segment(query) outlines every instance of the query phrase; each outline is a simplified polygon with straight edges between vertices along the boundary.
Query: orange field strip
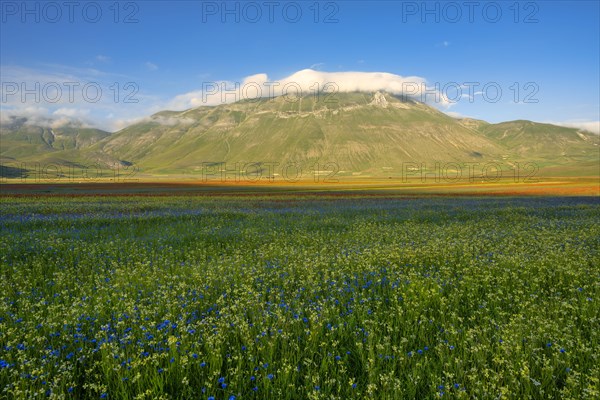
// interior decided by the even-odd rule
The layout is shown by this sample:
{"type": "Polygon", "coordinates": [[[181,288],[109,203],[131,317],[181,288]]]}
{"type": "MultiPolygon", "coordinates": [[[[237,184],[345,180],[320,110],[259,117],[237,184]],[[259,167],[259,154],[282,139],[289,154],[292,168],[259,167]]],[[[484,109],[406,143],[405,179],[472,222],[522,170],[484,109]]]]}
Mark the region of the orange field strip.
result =
{"type": "Polygon", "coordinates": [[[206,182],[187,180],[159,181],[115,182],[108,181],[98,182],[74,183],[31,182],[23,183],[16,182],[0,183],[0,196],[80,196],[101,195],[106,196],[135,195],[140,196],[163,195],[321,195],[348,196],[364,195],[383,196],[549,196],[600,196],[600,178],[563,178],[557,177],[534,183],[516,183],[512,182],[488,183],[471,183],[467,182],[452,184],[411,182],[403,183],[386,180],[351,180],[328,184],[309,181],[291,183],[255,182],[206,182]]]}

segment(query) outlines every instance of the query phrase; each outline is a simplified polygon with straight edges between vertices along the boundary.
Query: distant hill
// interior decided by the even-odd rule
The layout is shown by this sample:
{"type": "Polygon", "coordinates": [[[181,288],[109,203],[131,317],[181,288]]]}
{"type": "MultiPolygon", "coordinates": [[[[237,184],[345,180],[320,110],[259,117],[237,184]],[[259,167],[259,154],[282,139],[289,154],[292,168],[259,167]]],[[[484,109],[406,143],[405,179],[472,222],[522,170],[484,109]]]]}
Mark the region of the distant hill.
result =
{"type": "Polygon", "coordinates": [[[7,123],[0,124],[0,161],[4,167],[4,172],[9,167],[24,167],[28,169],[35,168],[35,164],[43,166],[51,165],[80,166],[100,161],[104,165],[109,158],[102,155],[95,160],[90,159],[90,153],[86,150],[99,141],[109,138],[111,134],[102,130],[74,125],[55,128],[29,124],[27,118],[13,118],[7,123]]]}
{"type": "Polygon", "coordinates": [[[483,124],[479,126],[479,131],[491,140],[506,148],[505,152],[515,159],[525,160],[530,162],[534,162],[547,173],[573,175],[585,171],[596,175],[600,174],[600,157],[599,136],[582,130],[523,120],[519,120],[493,124],[483,124]]]}

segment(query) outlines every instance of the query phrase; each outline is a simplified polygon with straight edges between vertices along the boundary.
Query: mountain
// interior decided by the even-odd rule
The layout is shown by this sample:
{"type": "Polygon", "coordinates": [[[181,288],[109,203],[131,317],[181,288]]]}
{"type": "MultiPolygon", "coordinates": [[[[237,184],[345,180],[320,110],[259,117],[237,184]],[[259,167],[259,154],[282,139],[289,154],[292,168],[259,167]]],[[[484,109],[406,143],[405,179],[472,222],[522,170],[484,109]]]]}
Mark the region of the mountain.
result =
{"type": "Polygon", "coordinates": [[[78,128],[51,129],[24,125],[3,127],[0,131],[2,160],[61,160],[65,162],[80,162],[129,165],[134,163],[143,172],[154,174],[198,175],[206,168],[242,169],[247,163],[278,164],[274,172],[289,165],[295,170],[299,165],[305,175],[318,164],[320,170],[337,170],[337,176],[400,176],[409,165],[425,164],[427,169],[434,167],[435,163],[495,163],[508,166],[518,162],[536,162],[556,175],[562,172],[598,175],[598,136],[575,129],[524,121],[515,121],[497,124],[471,119],[455,119],[423,103],[385,93],[356,93],[312,95],[293,99],[284,97],[244,101],[216,106],[204,106],[180,112],[164,111],[112,134],[97,130],[78,128]]]}
{"type": "Polygon", "coordinates": [[[178,113],[157,113],[148,121],[130,126],[93,146],[94,150],[114,155],[118,158],[142,164],[150,171],[175,172],[191,172],[200,170],[204,162],[225,162],[229,165],[247,162],[274,162],[284,165],[297,162],[302,166],[337,164],[341,173],[370,173],[380,174],[384,171],[401,171],[403,162],[428,162],[432,160],[463,161],[496,160],[502,152],[501,147],[486,137],[465,127],[452,118],[424,104],[381,93],[372,94],[350,93],[328,98],[303,97],[294,101],[281,97],[254,102],[246,101],[214,107],[202,107],[178,113]]]}
{"type": "Polygon", "coordinates": [[[600,159],[599,136],[579,129],[563,127],[554,125],[523,120],[517,120],[495,124],[481,124],[477,129],[485,136],[506,149],[506,154],[510,153],[513,158],[535,163],[548,174],[560,172],[568,175],[577,174],[583,171],[588,171],[592,174],[598,175],[600,171],[599,163],[600,159]]]}
{"type": "Polygon", "coordinates": [[[82,150],[88,148],[101,140],[109,137],[110,133],[102,130],[74,125],[70,125],[54,128],[29,124],[28,118],[19,118],[13,117],[0,126],[0,159],[4,163],[11,161],[18,162],[67,164],[88,161],[82,150]]]}
{"type": "Polygon", "coordinates": [[[570,128],[522,120],[493,124],[483,124],[478,128],[485,136],[509,149],[514,153],[525,157],[534,154],[540,157],[554,157],[559,155],[573,161],[579,158],[591,155],[598,156],[598,149],[592,145],[598,142],[597,135],[586,133],[574,128],[570,128]]]}

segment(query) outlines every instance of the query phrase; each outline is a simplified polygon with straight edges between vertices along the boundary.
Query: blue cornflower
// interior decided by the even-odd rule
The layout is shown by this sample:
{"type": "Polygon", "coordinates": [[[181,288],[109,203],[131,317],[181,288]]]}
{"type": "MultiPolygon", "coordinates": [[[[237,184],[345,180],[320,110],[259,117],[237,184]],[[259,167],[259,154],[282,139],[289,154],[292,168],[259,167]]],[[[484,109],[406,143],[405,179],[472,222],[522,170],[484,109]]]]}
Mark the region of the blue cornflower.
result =
{"type": "Polygon", "coordinates": [[[335,359],[337,361],[341,360],[341,358],[338,354],[337,356],[336,354],[335,359]]]}
{"type": "Polygon", "coordinates": [[[267,378],[271,380],[274,378],[273,374],[268,374],[267,378]]]}
{"type": "Polygon", "coordinates": [[[106,393],[102,393],[100,396],[100,398],[104,399],[108,397],[108,394],[106,393]]]}
{"type": "Polygon", "coordinates": [[[225,378],[223,377],[221,377],[218,379],[218,383],[223,383],[225,382],[225,378]]]}
{"type": "Polygon", "coordinates": [[[317,391],[321,390],[320,389],[320,386],[316,386],[313,388],[317,391]]]}
{"type": "Polygon", "coordinates": [[[200,365],[201,367],[205,367],[206,365],[206,363],[205,362],[201,362],[200,365]]]}
{"type": "Polygon", "coordinates": [[[423,354],[423,350],[419,349],[417,351],[418,354],[422,355],[423,354]]]}
{"type": "Polygon", "coordinates": [[[460,384],[456,383],[453,384],[455,385],[453,385],[455,389],[459,389],[460,388],[460,384]]]}
{"type": "Polygon", "coordinates": [[[563,348],[561,348],[560,351],[560,353],[564,353],[567,351],[563,348]]]}

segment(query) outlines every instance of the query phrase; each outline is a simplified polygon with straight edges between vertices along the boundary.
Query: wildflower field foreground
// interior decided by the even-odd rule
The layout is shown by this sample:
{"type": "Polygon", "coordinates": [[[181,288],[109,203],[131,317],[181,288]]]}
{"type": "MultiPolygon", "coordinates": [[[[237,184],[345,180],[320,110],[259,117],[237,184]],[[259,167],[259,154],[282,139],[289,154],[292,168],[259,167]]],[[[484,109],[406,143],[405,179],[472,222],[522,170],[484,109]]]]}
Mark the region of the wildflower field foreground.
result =
{"type": "Polygon", "coordinates": [[[463,198],[402,198],[303,196],[248,196],[241,198],[223,196],[73,197],[0,197],[0,398],[131,399],[426,399],[440,397],[462,399],[600,399],[600,202],[597,197],[463,198]]]}

